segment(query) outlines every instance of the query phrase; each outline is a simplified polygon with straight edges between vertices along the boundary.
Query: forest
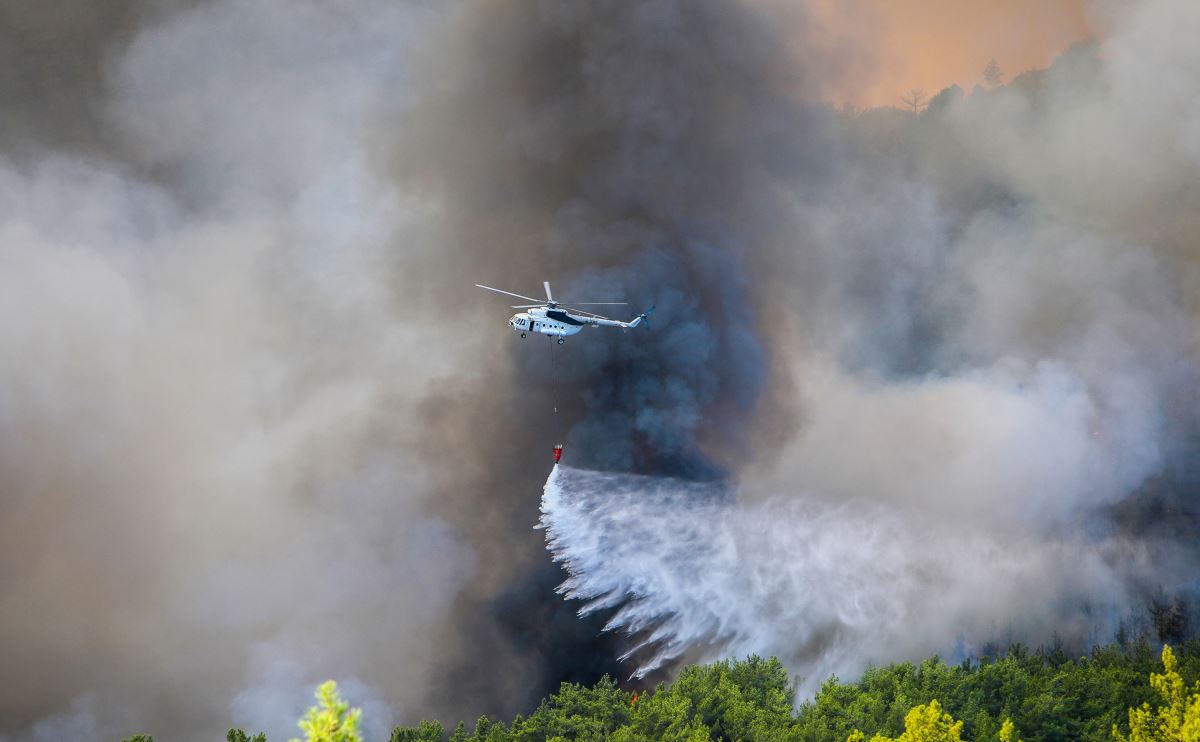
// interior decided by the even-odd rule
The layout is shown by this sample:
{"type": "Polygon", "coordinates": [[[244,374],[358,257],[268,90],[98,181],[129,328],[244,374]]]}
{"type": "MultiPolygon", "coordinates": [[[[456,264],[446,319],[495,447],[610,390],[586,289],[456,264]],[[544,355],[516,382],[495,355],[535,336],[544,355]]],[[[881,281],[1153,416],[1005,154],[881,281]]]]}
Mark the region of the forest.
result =
{"type": "MultiPolygon", "coordinates": [[[[471,727],[461,721],[451,730],[434,720],[392,730],[389,742],[552,742],[558,740],[586,740],[699,742],[703,740],[779,740],[789,742],[1035,742],[1057,740],[1112,740],[1116,742],[1200,741],[1200,639],[1160,650],[1144,641],[1098,647],[1085,656],[1073,656],[1058,648],[1032,650],[1017,644],[997,656],[951,665],[935,656],[918,664],[904,663],[868,669],[856,683],[830,677],[812,699],[796,704],[794,680],[778,660],[755,657],[688,666],[670,683],[646,690],[623,688],[607,676],[590,686],[564,683],[529,714],[506,721],[481,716],[471,727]]],[[[359,726],[361,715],[330,681],[317,688],[317,702],[298,723],[304,742],[364,742],[359,726]]],[[[267,742],[265,735],[230,729],[227,742],[267,742]]],[[[134,735],[123,742],[153,742],[149,735],[134,735]]]]}

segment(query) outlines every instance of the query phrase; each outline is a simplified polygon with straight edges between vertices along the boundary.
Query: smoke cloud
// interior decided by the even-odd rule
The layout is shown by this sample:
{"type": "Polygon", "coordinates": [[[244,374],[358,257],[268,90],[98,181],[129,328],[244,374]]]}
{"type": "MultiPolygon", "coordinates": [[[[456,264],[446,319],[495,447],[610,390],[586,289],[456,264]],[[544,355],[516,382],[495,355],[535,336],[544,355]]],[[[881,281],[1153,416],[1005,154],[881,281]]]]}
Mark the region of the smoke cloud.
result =
{"type": "Polygon", "coordinates": [[[1195,487],[1196,249],[1195,198],[1194,114],[1189,107],[1197,86],[1177,76],[1200,61],[1174,29],[1196,21],[1194,8],[1162,1],[1115,12],[1112,37],[1070,49],[1048,70],[1030,73],[996,91],[946,89],[921,115],[881,109],[841,117],[829,137],[840,145],[837,170],[788,182],[794,240],[760,243],[745,261],[772,304],[763,335],[800,405],[795,429],[758,438],[760,453],[701,496],[681,481],[557,469],[545,487],[542,519],[551,552],[571,573],[560,589],[567,597],[589,600],[580,613],[617,607],[606,628],[629,634],[635,677],[680,657],[693,660],[753,652],[783,656],[810,691],[830,674],[853,676],[867,665],[940,653],[960,658],[1009,641],[1086,647],[1137,621],[1150,596],[1195,594],[1196,554],[1188,543],[1165,535],[1195,532],[1195,487]]]}
{"type": "MultiPolygon", "coordinates": [[[[426,506],[434,490],[419,452],[419,402],[426,384],[461,364],[466,343],[437,344],[425,325],[396,321],[405,286],[416,281],[397,272],[393,249],[402,242],[414,263],[422,254],[421,204],[398,195],[371,168],[357,131],[369,125],[375,97],[407,89],[395,70],[407,37],[429,21],[425,10],[381,4],[352,13],[310,5],[213,3],[149,17],[117,47],[98,27],[82,47],[100,49],[71,83],[87,89],[100,130],[83,141],[34,127],[0,168],[0,301],[6,320],[0,324],[0,499],[4,573],[0,623],[4,636],[0,728],[14,739],[114,739],[142,730],[179,740],[210,739],[235,722],[285,739],[321,677],[336,676],[370,706],[374,736],[385,735],[390,720],[425,701],[431,669],[454,653],[438,646],[439,627],[476,571],[478,554],[449,523],[426,506]]],[[[64,111],[37,88],[19,101],[33,119],[54,120],[64,111]]]]}
{"type": "Polygon", "coordinates": [[[1199,20],[1190,4],[1163,0],[1097,11],[1111,32],[998,91],[941,94],[920,117],[889,109],[837,114],[820,96],[860,78],[871,42],[832,33],[827,8],[784,2],[415,3],[123,2],[110,13],[64,0],[56,13],[3,1],[0,146],[0,687],[0,738],[108,740],[140,730],[183,741],[209,739],[233,722],[284,739],[320,679],[338,677],[380,737],[391,722],[515,713],[554,684],[722,653],[777,652],[806,679],[1001,635],[1100,639],[1149,592],[1187,588],[1195,553],[1197,179],[1200,60],[1186,31],[1199,20]],[[658,304],[648,328],[626,333],[589,330],[560,349],[507,332],[505,303],[469,292],[476,281],[530,294],[547,278],[564,299],[658,304]],[[547,485],[543,518],[572,596],[601,601],[584,620],[553,589],[562,580],[533,525],[551,444],[565,436],[568,463],[547,485]],[[600,631],[606,622],[651,641],[618,666],[631,643],[600,631]],[[878,641],[854,644],[874,622],[878,641]]]}

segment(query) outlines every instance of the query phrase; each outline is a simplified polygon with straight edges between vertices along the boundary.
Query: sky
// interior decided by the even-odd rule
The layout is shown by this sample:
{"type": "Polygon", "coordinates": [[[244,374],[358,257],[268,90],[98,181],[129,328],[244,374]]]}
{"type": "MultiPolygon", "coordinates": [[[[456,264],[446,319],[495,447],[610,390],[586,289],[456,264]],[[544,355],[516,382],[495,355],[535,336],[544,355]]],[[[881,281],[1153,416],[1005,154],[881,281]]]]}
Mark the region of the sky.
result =
{"type": "Polygon", "coordinates": [[[1045,67],[1072,43],[1093,35],[1095,16],[1084,0],[901,0],[826,0],[813,6],[833,37],[854,38],[857,53],[845,59],[851,66],[847,79],[834,83],[825,93],[834,105],[849,104],[858,108],[899,104],[900,97],[914,89],[923,89],[929,97],[954,83],[966,90],[983,83],[982,73],[989,60],[995,57],[1007,82],[1023,71],[1045,67]]]}

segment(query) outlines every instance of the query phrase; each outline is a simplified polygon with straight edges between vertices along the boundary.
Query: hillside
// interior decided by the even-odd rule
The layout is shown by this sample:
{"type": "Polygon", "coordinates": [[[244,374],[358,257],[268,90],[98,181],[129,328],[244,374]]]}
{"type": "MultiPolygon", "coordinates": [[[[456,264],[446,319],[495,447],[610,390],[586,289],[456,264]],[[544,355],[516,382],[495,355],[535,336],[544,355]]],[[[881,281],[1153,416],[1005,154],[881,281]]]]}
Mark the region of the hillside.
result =
{"type": "MultiPolygon", "coordinates": [[[[1200,640],[1163,648],[1161,654],[1145,642],[1096,648],[1089,656],[1072,657],[1057,649],[1032,651],[1015,644],[1001,657],[949,666],[938,658],[869,669],[857,683],[830,678],[814,698],[795,706],[794,680],[776,659],[751,658],[688,667],[671,683],[646,691],[623,689],[607,676],[592,686],[565,683],[530,714],[503,721],[481,717],[470,731],[462,722],[451,731],[434,721],[393,729],[390,742],[538,742],[558,740],[674,741],[727,740],[781,740],[799,742],[843,742],[850,740],[929,742],[972,740],[983,742],[1132,739],[1140,742],[1195,739],[1200,730],[1200,640]],[[1130,735],[1131,715],[1138,728],[1130,735]]],[[[318,691],[319,704],[302,720],[308,742],[360,742],[357,711],[341,700],[331,682],[318,691]]],[[[235,729],[228,734],[229,742],[266,742],[235,729]]],[[[145,736],[129,738],[126,742],[151,742],[145,736]]]]}

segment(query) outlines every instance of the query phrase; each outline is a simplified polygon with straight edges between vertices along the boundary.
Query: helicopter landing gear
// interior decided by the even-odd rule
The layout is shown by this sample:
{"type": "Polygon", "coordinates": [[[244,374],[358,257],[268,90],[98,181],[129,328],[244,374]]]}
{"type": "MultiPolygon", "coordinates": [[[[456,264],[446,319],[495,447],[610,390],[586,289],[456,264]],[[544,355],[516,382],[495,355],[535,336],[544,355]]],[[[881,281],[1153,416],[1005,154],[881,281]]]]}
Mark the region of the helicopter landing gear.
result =
{"type": "Polygon", "coordinates": [[[560,345],[564,344],[565,343],[565,339],[560,337],[560,338],[557,339],[557,343],[560,345]]]}
{"type": "Polygon", "coordinates": [[[519,334],[522,339],[526,338],[526,333],[523,332],[519,334]]]}

